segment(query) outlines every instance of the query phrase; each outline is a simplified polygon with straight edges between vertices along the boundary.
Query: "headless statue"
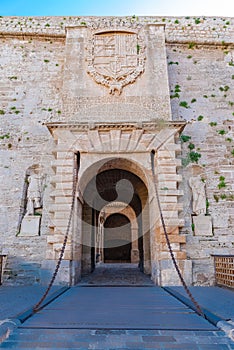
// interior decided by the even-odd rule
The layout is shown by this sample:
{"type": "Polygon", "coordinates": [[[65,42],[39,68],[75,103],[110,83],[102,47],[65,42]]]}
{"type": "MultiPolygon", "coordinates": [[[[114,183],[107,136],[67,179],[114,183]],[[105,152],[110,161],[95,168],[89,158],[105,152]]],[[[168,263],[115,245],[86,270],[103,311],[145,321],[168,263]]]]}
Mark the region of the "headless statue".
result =
{"type": "Polygon", "coordinates": [[[27,191],[27,204],[26,215],[34,215],[35,209],[41,208],[41,177],[37,174],[33,174],[28,177],[28,183],[29,183],[27,191]]]}
{"type": "Polygon", "coordinates": [[[193,202],[192,208],[194,213],[194,214],[199,215],[203,214],[204,216],[206,213],[206,200],[205,189],[205,185],[201,180],[199,176],[194,176],[189,179],[189,184],[192,190],[193,202]]]}

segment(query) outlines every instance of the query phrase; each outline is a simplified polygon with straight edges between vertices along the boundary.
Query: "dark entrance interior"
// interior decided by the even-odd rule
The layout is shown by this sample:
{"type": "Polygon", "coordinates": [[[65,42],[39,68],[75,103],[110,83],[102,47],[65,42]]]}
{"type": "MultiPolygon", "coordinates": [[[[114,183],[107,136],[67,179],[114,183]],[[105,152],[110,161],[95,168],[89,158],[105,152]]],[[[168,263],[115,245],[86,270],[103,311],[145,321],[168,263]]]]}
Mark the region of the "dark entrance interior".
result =
{"type": "Polygon", "coordinates": [[[104,263],[131,263],[131,227],[129,219],[124,215],[118,214],[113,214],[108,217],[105,222],[104,229],[104,263]]]}
{"type": "Polygon", "coordinates": [[[128,170],[137,171],[137,167],[130,161],[125,159],[118,158],[108,160],[95,170],[93,175],[84,187],[82,211],[82,260],[81,265],[83,277],[95,270],[96,264],[103,263],[111,263],[116,265],[120,263],[133,264],[133,258],[138,251],[138,266],[141,271],[149,275],[151,270],[150,261],[150,241],[148,197],[148,192],[145,184],[140,177],[128,170]],[[126,215],[117,211],[110,214],[105,218],[104,225],[103,243],[100,238],[99,229],[99,216],[108,204],[113,202],[124,203],[133,210],[137,221],[137,231],[136,235],[137,239],[132,244],[132,234],[131,219],[126,215]],[[99,252],[100,244],[102,246],[100,254],[99,252]]]}

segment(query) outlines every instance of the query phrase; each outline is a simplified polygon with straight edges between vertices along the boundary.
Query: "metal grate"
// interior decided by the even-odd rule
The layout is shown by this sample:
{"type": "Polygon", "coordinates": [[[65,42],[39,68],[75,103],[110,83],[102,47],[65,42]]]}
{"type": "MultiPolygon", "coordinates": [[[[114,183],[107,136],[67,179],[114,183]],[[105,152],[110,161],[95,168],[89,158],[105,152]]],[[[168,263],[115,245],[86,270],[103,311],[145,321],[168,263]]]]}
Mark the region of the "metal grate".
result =
{"type": "Polygon", "coordinates": [[[215,268],[215,272],[216,284],[218,285],[225,286],[230,288],[234,288],[234,255],[214,255],[215,268]]]}

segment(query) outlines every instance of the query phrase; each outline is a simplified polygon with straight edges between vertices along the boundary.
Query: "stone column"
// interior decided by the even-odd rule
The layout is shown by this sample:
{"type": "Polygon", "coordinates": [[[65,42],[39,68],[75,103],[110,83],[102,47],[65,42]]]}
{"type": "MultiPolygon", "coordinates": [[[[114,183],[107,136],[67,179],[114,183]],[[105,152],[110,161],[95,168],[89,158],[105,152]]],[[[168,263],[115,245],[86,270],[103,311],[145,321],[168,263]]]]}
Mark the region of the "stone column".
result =
{"type": "Polygon", "coordinates": [[[131,229],[132,233],[132,239],[131,256],[131,263],[138,263],[139,261],[139,257],[138,240],[138,227],[134,227],[134,225],[133,224],[131,229]]]}

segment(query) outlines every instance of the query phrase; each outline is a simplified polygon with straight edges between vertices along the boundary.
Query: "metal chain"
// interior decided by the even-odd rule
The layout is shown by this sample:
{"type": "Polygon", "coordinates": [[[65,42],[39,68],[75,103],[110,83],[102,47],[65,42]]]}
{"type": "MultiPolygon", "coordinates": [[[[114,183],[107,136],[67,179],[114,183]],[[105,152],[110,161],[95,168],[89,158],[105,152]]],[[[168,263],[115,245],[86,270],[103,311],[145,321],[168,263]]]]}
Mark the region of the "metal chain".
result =
{"type": "Polygon", "coordinates": [[[160,216],[161,221],[168,248],[169,251],[174,265],[181,282],[188,296],[195,306],[198,314],[203,317],[205,318],[205,316],[200,306],[193,296],[186,284],[186,283],[182,275],[175,258],[168,235],[162,211],[157,188],[156,180],[154,159],[155,157],[155,152],[153,149],[151,152],[151,164],[153,179],[155,190],[157,202],[159,210],[160,216]]]}
{"type": "Polygon", "coordinates": [[[37,304],[33,307],[33,311],[36,312],[40,310],[40,307],[42,303],[45,299],[49,292],[54,282],[60,267],[63,257],[67,242],[71,224],[74,209],[75,205],[76,190],[78,181],[78,166],[77,162],[74,162],[73,175],[72,199],[72,201],[69,215],[68,222],[64,239],[62,247],[58,261],[54,272],[50,282],[45,292],[37,304]]]}

